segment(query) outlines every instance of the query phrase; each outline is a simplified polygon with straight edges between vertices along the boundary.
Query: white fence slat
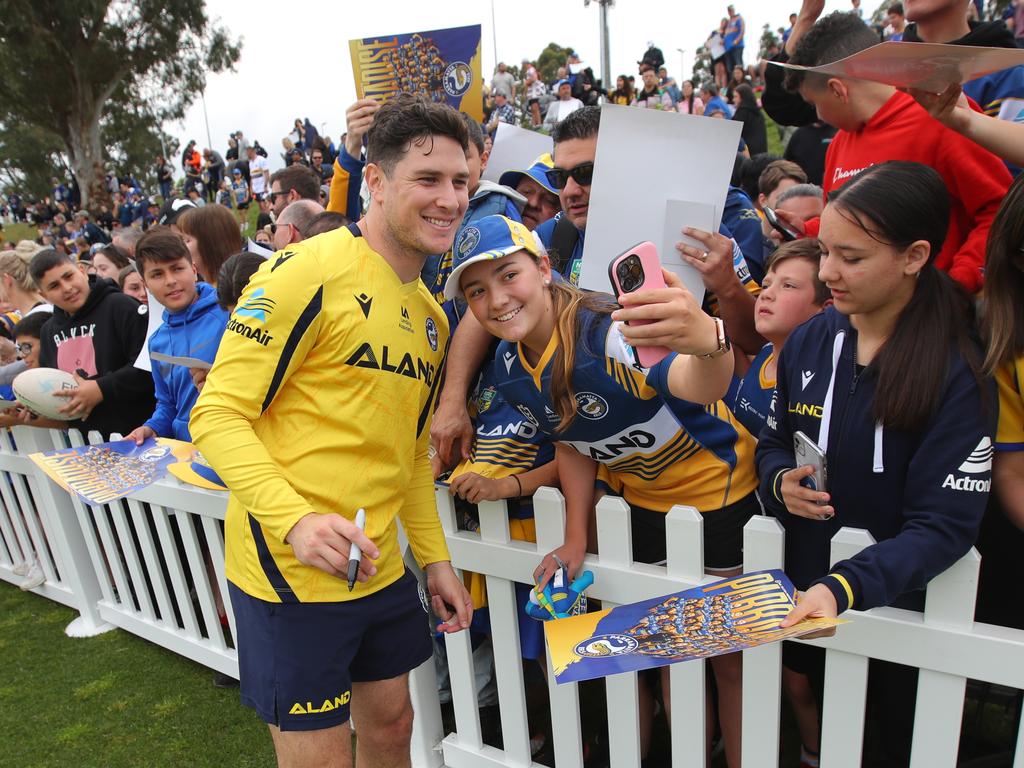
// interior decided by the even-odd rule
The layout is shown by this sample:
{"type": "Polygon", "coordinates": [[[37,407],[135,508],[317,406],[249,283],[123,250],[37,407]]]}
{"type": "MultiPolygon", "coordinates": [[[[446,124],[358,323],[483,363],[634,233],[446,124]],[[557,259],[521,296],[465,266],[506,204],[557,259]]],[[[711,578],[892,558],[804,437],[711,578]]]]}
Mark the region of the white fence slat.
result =
{"type": "MultiPolygon", "coordinates": [[[[703,768],[706,764],[707,740],[706,730],[707,708],[705,704],[706,686],[706,664],[701,662],[671,664],[669,675],[671,705],[669,709],[673,768],[703,768]]],[[[675,506],[666,517],[667,573],[690,586],[695,586],[705,580],[703,558],[703,516],[693,507],[675,506]]]]}
{"type": "Polygon", "coordinates": [[[205,623],[207,635],[215,648],[221,650],[227,647],[209,580],[205,561],[192,521],[193,517],[184,511],[175,509],[174,513],[183,542],[196,596],[205,623]]]}
{"type": "MultiPolygon", "coordinates": [[[[639,716],[639,685],[636,671],[608,676],[605,680],[607,696],[609,754],[611,764],[617,766],[640,766],[641,738],[639,716]]],[[[628,570],[633,565],[632,542],[629,505],[621,498],[606,496],[597,504],[597,527],[599,556],[602,562],[628,570]]],[[[605,601],[603,608],[613,608],[616,604],[605,601]]]]}
{"type": "MultiPolygon", "coordinates": [[[[821,754],[822,763],[831,767],[860,766],[863,743],[869,657],[842,653],[829,649],[826,653],[821,754]]],[[[844,527],[831,539],[830,566],[853,556],[863,549],[876,543],[868,532],[844,527]]]]}
{"type": "Polygon", "coordinates": [[[475,683],[474,667],[470,637],[467,631],[444,635],[456,726],[460,742],[467,746],[479,749],[482,745],[482,735],[475,683]]]}
{"type": "MultiPolygon", "coordinates": [[[[106,570],[111,576],[117,591],[116,598],[111,602],[118,602],[133,610],[131,603],[131,593],[127,576],[123,567],[121,555],[108,519],[106,507],[101,506],[83,505],[87,511],[86,516],[92,520],[99,535],[106,570]]],[[[77,505],[82,503],[76,500],[77,505]]]]}
{"type": "MultiPolygon", "coordinates": [[[[512,762],[527,765],[531,763],[530,732],[527,714],[515,589],[513,582],[493,576],[485,576],[492,633],[491,637],[499,699],[499,711],[502,729],[503,748],[512,762]]],[[[508,513],[505,502],[482,502],[479,506],[481,540],[505,544],[510,542],[508,513]]]]}
{"type": "MultiPolygon", "coordinates": [[[[580,720],[578,683],[556,684],[549,652],[547,658],[547,677],[552,725],[555,762],[558,768],[583,768],[582,731],[580,720]]],[[[556,549],[564,543],[565,516],[564,499],[558,490],[542,486],[534,496],[534,508],[537,537],[537,549],[532,567],[536,567],[541,555],[556,549]]]]}
{"type": "Polygon", "coordinates": [[[225,568],[225,546],[223,534],[219,520],[205,516],[201,517],[206,542],[209,549],[209,555],[214,571],[216,589],[220,597],[227,620],[231,638],[237,638],[235,619],[231,603],[230,594],[227,584],[225,568]]]}
{"type": "MultiPolygon", "coordinates": [[[[755,768],[777,768],[778,759],[781,713],[781,665],[782,643],[773,643],[743,652],[742,703],[742,763],[755,768]]],[[[782,527],[774,518],[755,516],[744,526],[744,557],[743,570],[747,572],[781,568],[784,560],[784,535],[782,527]]]]}
{"type": "Polygon", "coordinates": [[[16,565],[22,562],[27,562],[31,560],[31,553],[26,553],[21,540],[15,530],[14,518],[17,513],[9,487],[9,474],[5,472],[0,475],[0,496],[3,502],[3,507],[0,511],[0,538],[3,542],[4,554],[11,565],[16,565]]]}
{"type": "Polygon", "coordinates": [[[139,544],[146,567],[146,571],[154,592],[159,613],[159,621],[169,628],[177,629],[171,604],[171,599],[160,563],[157,547],[153,539],[145,509],[141,503],[134,499],[128,499],[128,505],[139,540],[139,544]]]}
{"type": "Polygon", "coordinates": [[[170,578],[172,590],[172,597],[177,608],[184,631],[188,636],[199,637],[198,625],[181,562],[175,540],[172,532],[170,519],[172,512],[166,507],[152,507],[154,522],[170,578]]]}
{"type": "MultiPolygon", "coordinates": [[[[966,678],[928,670],[923,670],[919,673],[910,768],[954,768],[957,762],[966,686],[966,678]]],[[[973,549],[951,567],[930,582],[927,591],[924,618],[926,624],[932,625],[955,626],[969,630],[973,623],[981,556],[973,549]]]]}
{"type": "Polygon", "coordinates": [[[127,514],[121,501],[117,500],[107,506],[114,521],[114,525],[134,588],[134,591],[141,615],[146,619],[153,622],[157,620],[156,614],[147,584],[145,572],[141,566],[127,518],[127,514]]]}

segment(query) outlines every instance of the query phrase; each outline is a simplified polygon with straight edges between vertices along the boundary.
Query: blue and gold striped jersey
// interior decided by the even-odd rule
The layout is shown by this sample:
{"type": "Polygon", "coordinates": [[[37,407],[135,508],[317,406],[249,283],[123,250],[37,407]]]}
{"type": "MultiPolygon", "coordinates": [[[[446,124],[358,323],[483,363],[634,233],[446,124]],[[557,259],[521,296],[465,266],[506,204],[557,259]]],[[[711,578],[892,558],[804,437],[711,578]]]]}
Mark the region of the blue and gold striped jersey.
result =
{"type": "Polygon", "coordinates": [[[721,401],[705,406],[675,398],[668,389],[667,376],[673,354],[648,371],[635,364],[632,353],[609,316],[583,310],[572,383],[577,406],[575,421],[562,433],[555,432],[559,419],[550,395],[550,378],[553,360],[560,342],[556,332],[536,366],[529,365],[520,346],[504,342],[499,345],[495,364],[499,389],[506,399],[541,430],[601,464],[599,478],[633,505],[666,512],[675,504],[691,505],[702,511],[714,510],[744,498],[756,488],[753,460],[754,441],[721,401]]]}
{"type": "Polygon", "coordinates": [[[995,446],[995,451],[1024,451],[1024,357],[1018,357],[1012,362],[1004,365],[995,373],[999,394],[999,415],[995,446]]]}
{"type": "MultiPolygon", "coordinates": [[[[470,458],[460,463],[451,474],[452,479],[467,472],[474,472],[487,478],[500,478],[523,473],[551,462],[554,458],[554,446],[551,438],[505,399],[497,387],[495,366],[498,361],[492,361],[484,367],[476,392],[470,402],[470,409],[475,429],[475,439],[470,458]]],[[[534,516],[531,499],[521,498],[515,506],[514,517],[525,518],[534,516]]]]}
{"type": "Polygon", "coordinates": [[[436,510],[428,451],[430,418],[436,399],[449,334],[444,314],[419,280],[403,285],[390,265],[368,245],[355,224],[296,244],[270,258],[251,279],[231,317],[214,364],[192,414],[191,430],[195,443],[231,491],[226,521],[227,578],[248,594],[267,601],[334,602],[362,597],[397,580],[404,571],[394,518],[399,517],[420,565],[449,559],[436,510]],[[285,537],[297,521],[308,513],[336,513],[352,520],[360,506],[366,510],[366,533],[380,549],[376,575],[350,593],[344,580],[298,562],[285,537]]]}

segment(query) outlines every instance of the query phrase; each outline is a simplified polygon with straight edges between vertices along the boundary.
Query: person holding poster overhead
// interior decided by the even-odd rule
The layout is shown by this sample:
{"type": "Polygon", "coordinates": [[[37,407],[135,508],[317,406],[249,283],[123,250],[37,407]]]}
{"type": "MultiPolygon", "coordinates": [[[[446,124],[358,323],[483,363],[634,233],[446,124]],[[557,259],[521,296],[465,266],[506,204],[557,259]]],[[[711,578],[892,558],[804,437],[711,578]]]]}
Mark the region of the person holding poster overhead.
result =
{"type": "MultiPolygon", "coordinates": [[[[692,505],[704,514],[705,566],[710,574],[737,575],[742,567],[742,528],[750,517],[760,513],[752,457],[755,442],[722,402],[734,364],[722,321],[707,315],[675,274],[662,270],[666,287],[623,294],[618,300],[625,306],[613,316],[614,300],[606,294],[582,291],[553,275],[547,254],[524,225],[493,215],[464,230],[455,244],[456,262],[445,288],[446,298],[464,297],[480,326],[501,340],[496,353],[496,384],[501,395],[554,441],[558,475],[566,506],[565,544],[544,557],[533,576],[541,589],[563,565],[573,577],[579,570],[595,527],[591,523],[598,495],[597,486],[622,495],[630,506],[634,560],[658,564],[666,559],[665,514],[676,504],[692,505]],[[664,346],[668,355],[648,369],[640,368],[630,347],[664,346]],[[654,320],[632,328],[612,320],[654,320]]],[[[740,656],[727,654],[711,662],[719,687],[719,715],[731,762],[739,765],[740,656]]]]}

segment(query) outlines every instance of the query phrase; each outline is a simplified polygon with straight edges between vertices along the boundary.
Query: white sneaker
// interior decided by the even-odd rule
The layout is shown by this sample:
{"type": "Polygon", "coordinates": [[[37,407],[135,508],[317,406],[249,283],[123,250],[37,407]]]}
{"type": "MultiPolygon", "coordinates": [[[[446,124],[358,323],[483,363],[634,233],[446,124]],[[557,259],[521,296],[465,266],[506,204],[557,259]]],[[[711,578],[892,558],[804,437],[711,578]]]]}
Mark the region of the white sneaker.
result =
{"type": "Polygon", "coordinates": [[[37,560],[32,565],[24,581],[19,588],[24,591],[30,591],[40,586],[47,580],[37,560]]]}
{"type": "Polygon", "coordinates": [[[31,562],[27,561],[20,562],[12,568],[12,571],[15,575],[23,577],[27,575],[31,567],[31,562]]]}

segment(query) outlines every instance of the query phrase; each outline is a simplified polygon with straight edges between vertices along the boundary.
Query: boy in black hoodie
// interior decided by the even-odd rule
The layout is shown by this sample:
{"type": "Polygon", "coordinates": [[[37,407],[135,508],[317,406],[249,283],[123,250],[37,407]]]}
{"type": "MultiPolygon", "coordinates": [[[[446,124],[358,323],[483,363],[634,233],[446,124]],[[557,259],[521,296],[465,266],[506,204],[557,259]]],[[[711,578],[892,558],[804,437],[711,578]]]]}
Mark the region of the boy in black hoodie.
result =
{"type": "Polygon", "coordinates": [[[63,423],[39,417],[29,422],[34,426],[53,428],[77,428],[85,432],[96,429],[107,440],[112,432],[126,434],[150,415],[155,406],[153,381],[149,372],[133,367],[145,341],[148,322],[145,307],[120,291],[112,281],[87,275],[82,267],[66,255],[47,249],[38,253],[30,262],[29,271],[44,298],[54,306],[53,317],[42,326],[40,342],[40,367],[58,368],[74,375],[80,386],[67,394],[68,403],[62,410],[74,419],[63,423]]]}

